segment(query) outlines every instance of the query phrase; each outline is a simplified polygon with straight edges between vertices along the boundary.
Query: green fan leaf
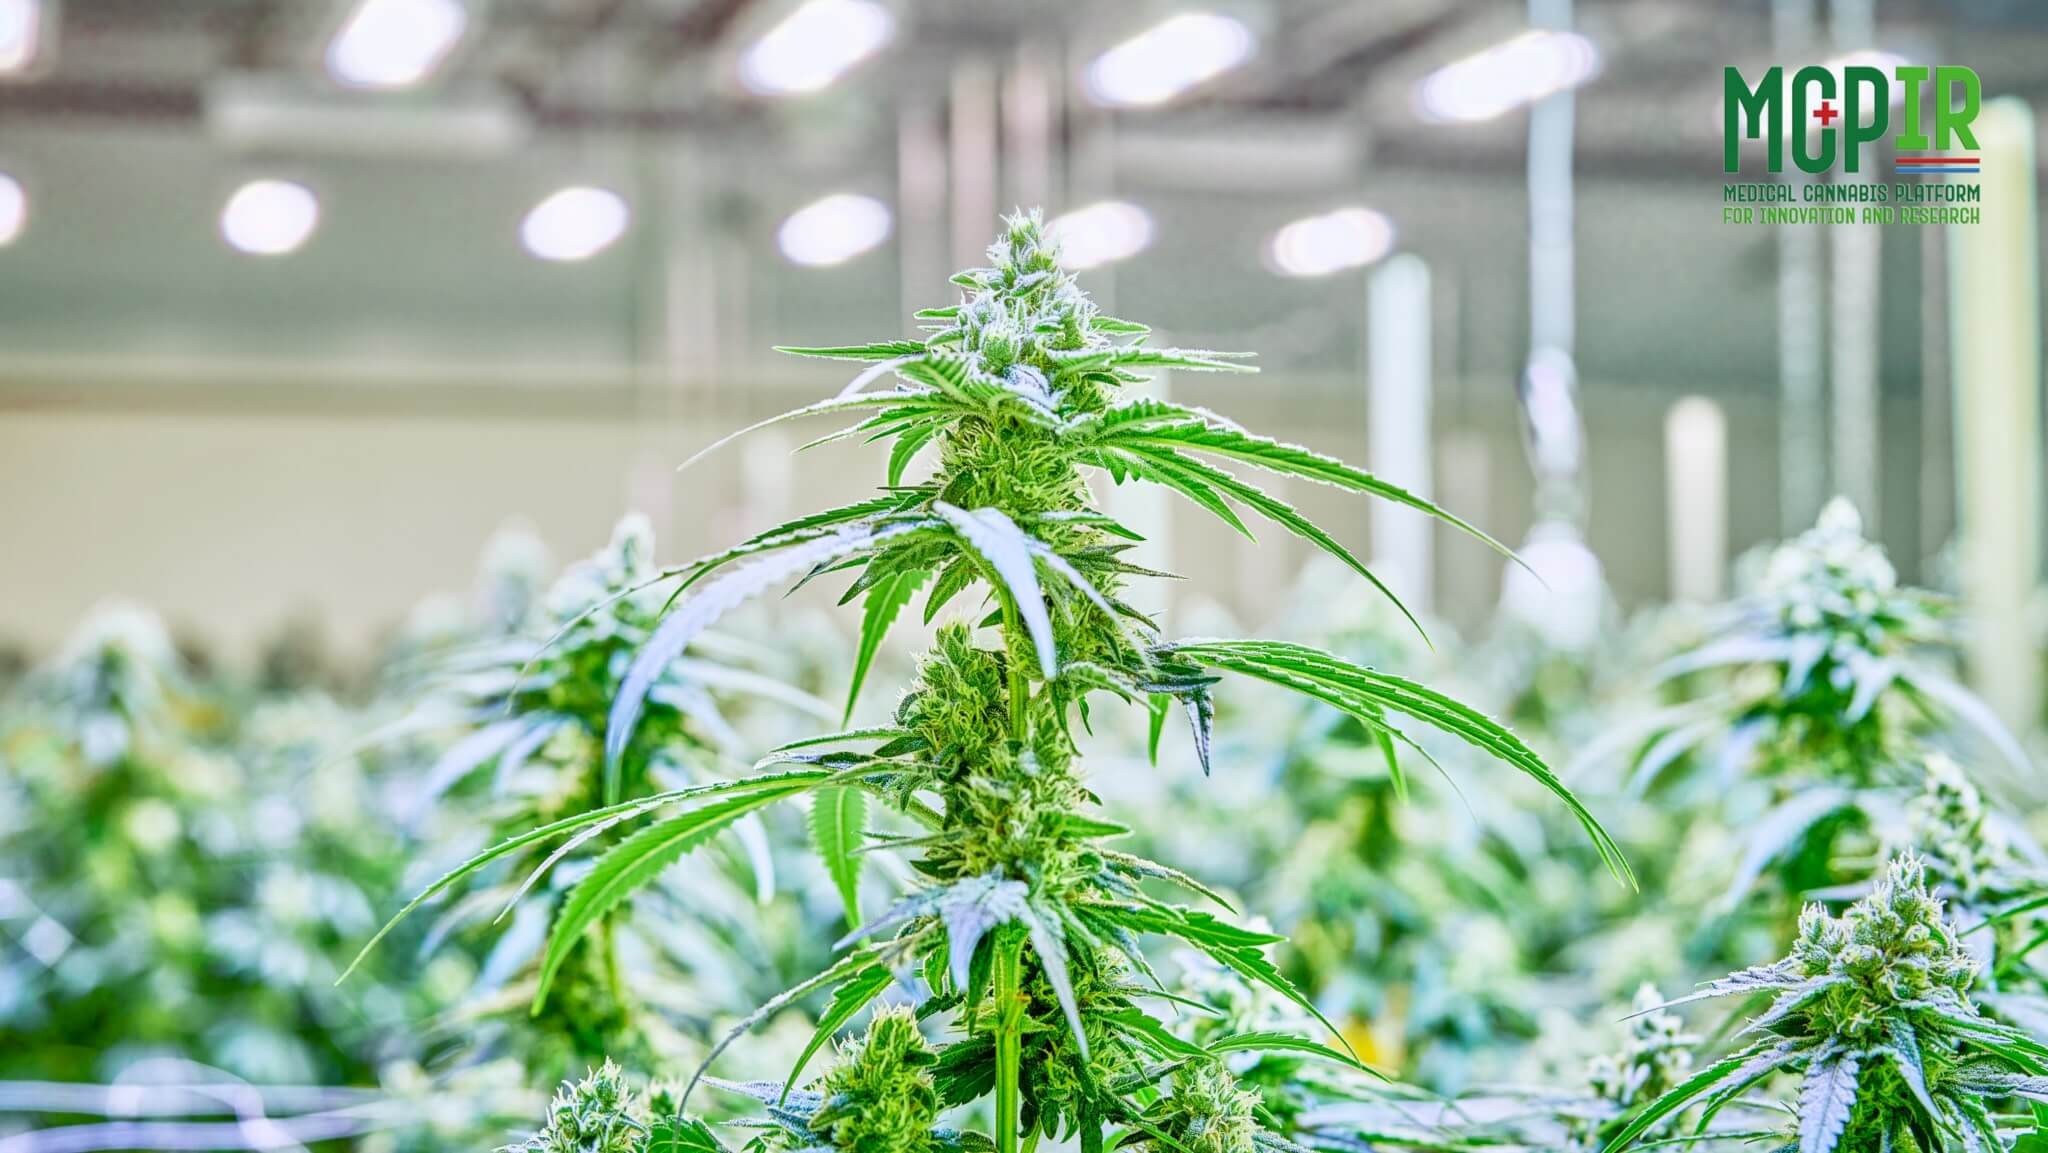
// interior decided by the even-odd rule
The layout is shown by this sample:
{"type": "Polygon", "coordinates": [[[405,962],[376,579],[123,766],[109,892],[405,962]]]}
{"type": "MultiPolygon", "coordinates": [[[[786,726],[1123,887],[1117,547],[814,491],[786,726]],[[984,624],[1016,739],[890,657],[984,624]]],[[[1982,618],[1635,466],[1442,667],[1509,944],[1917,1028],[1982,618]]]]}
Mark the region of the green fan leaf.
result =
{"type": "Polygon", "coordinates": [[[867,806],[867,795],[859,786],[840,786],[819,791],[814,799],[810,817],[810,827],[813,844],[842,899],[849,929],[860,925],[859,882],[862,862],[859,854],[864,840],[867,806]]]}
{"type": "Polygon", "coordinates": [[[744,816],[777,801],[815,787],[815,783],[785,785],[727,799],[657,822],[620,842],[600,857],[591,871],[571,889],[550,933],[532,1006],[536,1013],[543,1007],[557,972],[588,929],[637,889],[650,882],[675,861],[744,816]]]}
{"type": "Polygon", "coordinates": [[[1031,538],[999,509],[964,510],[943,502],[936,502],[932,508],[985,563],[992,579],[1020,615],[1033,643],[1044,679],[1049,681],[1057,678],[1058,662],[1053,624],[1037,579],[1031,538]]]}
{"type": "Polygon", "coordinates": [[[1415,509],[1473,536],[1504,557],[1514,559],[1513,551],[1485,532],[1430,501],[1360,469],[1311,450],[1249,433],[1188,409],[1192,419],[1173,424],[1139,424],[1109,433],[1106,443],[1157,446],[1192,450],[1242,461],[1277,474],[1305,478],[1352,491],[1370,494],[1415,509]]]}
{"type": "Polygon", "coordinates": [[[843,723],[850,723],[857,700],[868,671],[886,635],[903,608],[930,577],[930,570],[918,569],[893,574],[882,578],[871,587],[865,599],[861,632],[854,669],[850,681],[843,723]]]}
{"type": "Polygon", "coordinates": [[[851,527],[752,561],[705,585],[666,618],[633,659],[612,703],[606,725],[605,754],[608,778],[615,775],[644,705],[646,695],[667,668],[701,632],[726,613],[755,596],[806,571],[926,529],[931,522],[913,521],[882,527],[851,527]]]}
{"type": "Polygon", "coordinates": [[[923,354],[926,350],[925,342],[900,339],[857,345],[817,347],[787,346],[776,346],[775,351],[790,355],[811,358],[868,361],[881,361],[923,354]]]}
{"type": "Polygon", "coordinates": [[[1328,702],[1368,723],[1378,723],[1374,710],[1383,709],[1412,717],[1456,737],[1526,773],[1564,802],[1577,818],[1616,877],[1633,886],[1635,877],[1618,845],[1543,759],[1505,727],[1464,703],[1405,678],[1359,666],[1307,646],[1268,641],[1190,640],[1167,646],[1166,651],[1181,659],[1280,685],[1328,702]]]}
{"type": "Polygon", "coordinates": [[[1639,1112],[1602,1147],[1601,1153],[1621,1153],[1666,1118],[1689,1106],[1692,1102],[1743,1067],[1747,1055],[1739,1054],[1702,1069],[1687,1080],[1669,1090],[1639,1112]]]}
{"type": "Polygon", "coordinates": [[[1392,590],[1361,561],[1333,537],[1287,503],[1224,471],[1163,447],[1144,446],[1127,450],[1158,469],[1162,464],[1183,474],[1190,474],[1213,490],[1226,495],[1332,555],[1366,580],[1392,603],[1427,642],[1428,636],[1421,623],[1392,590]]]}
{"type": "Polygon", "coordinates": [[[1213,1056],[1233,1052],[1279,1052],[1296,1053],[1331,1061],[1369,1074],[1382,1080],[1386,1079],[1382,1074],[1352,1057],[1319,1043],[1287,1033],[1274,1031],[1253,1031],[1234,1035],[1209,1043],[1206,1051],[1213,1056]]]}
{"type": "Polygon", "coordinates": [[[656,1118],[649,1123],[644,1153],[726,1153],[726,1148],[722,1145],[704,1122],[690,1117],[673,1116],[656,1118]]]}
{"type": "Polygon", "coordinates": [[[354,972],[385,937],[420,906],[494,862],[526,848],[584,828],[624,817],[643,815],[675,803],[742,794],[789,785],[815,786],[833,778],[830,772],[817,769],[801,769],[769,776],[677,789],[567,817],[508,838],[479,853],[429,884],[378,930],[335,981],[339,985],[354,972]]]}
{"type": "Polygon", "coordinates": [[[830,1002],[818,1021],[812,1037],[798,1057],[785,1082],[784,1100],[814,1055],[842,1028],[891,985],[893,977],[886,967],[875,963],[859,970],[837,987],[830,1002]]]}
{"type": "Polygon", "coordinates": [[[1817,1057],[1808,1070],[1802,1085],[1799,1103],[1799,1153],[1833,1153],[1854,1110],[1858,1093],[1859,1057],[1852,1052],[1817,1057]]]}

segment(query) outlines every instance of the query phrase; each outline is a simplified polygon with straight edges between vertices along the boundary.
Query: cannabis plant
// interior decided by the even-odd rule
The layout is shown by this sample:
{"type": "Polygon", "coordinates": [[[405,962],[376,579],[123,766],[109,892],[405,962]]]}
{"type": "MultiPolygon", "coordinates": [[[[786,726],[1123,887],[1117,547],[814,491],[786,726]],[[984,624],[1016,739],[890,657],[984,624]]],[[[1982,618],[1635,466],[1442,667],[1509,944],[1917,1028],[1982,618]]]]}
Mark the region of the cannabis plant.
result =
{"type": "Polygon", "coordinates": [[[2035,963],[2041,946],[2048,943],[2048,928],[2042,913],[2048,906],[2048,872],[2039,863],[2040,853],[2012,823],[1989,811],[1981,793],[1954,760],[1938,753],[1927,756],[1923,790],[1907,803],[1903,827],[1896,836],[1896,851],[1916,852],[1925,865],[1930,884],[1947,903],[1953,919],[1964,928],[1963,941],[1980,963],[1979,1002],[1996,1016],[2038,1032],[2048,1032],[2048,976],[2035,963]]]}
{"type": "MultiPolygon", "coordinates": [[[[518,596],[494,595],[484,629],[440,657],[437,693],[400,730],[453,714],[459,734],[426,773],[417,798],[471,852],[480,813],[493,841],[544,824],[638,801],[710,775],[743,744],[721,701],[741,692],[830,713],[820,701],[771,679],[701,657],[673,660],[639,689],[646,704],[631,737],[606,750],[607,715],[635,654],[656,631],[667,593],[647,586],[654,571],[652,530],[644,517],[628,516],[618,524],[607,547],[563,575],[512,633],[500,631],[519,622],[518,596]]],[[[435,930],[436,938],[480,920],[511,920],[483,958],[479,989],[456,1023],[484,1022],[486,1041],[472,1048],[518,1056],[536,1076],[551,1080],[614,1055],[639,1065],[701,1045],[710,1016],[773,991],[747,982],[747,973],[773,978],[781,959],[767,937],[777,920],[752,910],[747,895],[771,892],[773,864],[766,834],[757,820],[740,824],[742,853],[723,855],[720,868],[688,885],[649,884],[635,901],[644,918],[618,902],[590,920],[576,947],[538,955],[548,923],[564,915],[565,888],[542,882],[586,868],[615,844],[617,821],[592,823],[557,848],[534,843],[499,858],[435,930]],[[712,927],[714,931],[680,942],[667,928],[679,920],[712,927]]]]}
{"type": "Polygon", "coordinates": [[[334,992],[332,950],[375,926],[365,887],[397,877],[398,846],[354,764],[327,765],[302,742],[307,717],[266,708],[245,717],[225,703],[242,695],[187,666],[154,616],[131,605],[106,605],[89,616],[55,658],[29,677],[0,720],[0,1075],[72,1080],[117,1077],[132,1062],[159,1057],[201,1061],[257,1081],[367,1080],[381,1060],[404,1050],[402,1020],[431,1006],[431,989],[410,993],[373,972],[353,990],[334,992]]]}
{"type": "Polygon", "coordinates": [[[1636,994],[1627,1037],[1618,1053],[1598,1055],[1588,1063],[1585,1080],[1589,1106],[1567,1113],[1567,1129],[1576,1149],[1597,1150],[1622,1127],[1622,1118],[1673,1089],[1690,1073],[1701,1038],[1686,1031],[1682,1019],[1662,1007],[1663,1000],[1654,985],[1644,984],[1636,994]]]}
{"type": "Polygon", "coordinates": [[[939,1110],[989,1098],[995,1150],[1011,1153],[1044,1137],[1076,1137],[1084,1151],[1137,1142],[1151,1148],[1239,1153],[1277,1141],[1251,1091],[1237,1087],[1223,1054],[1273,1048],[1350,1061],[1325,1045],[1289,1034],[1240,1034],[1197,1045],[1170,1033],[1142,1005],[1158,995],[1142,937],[1168,936],[1329,1024],[1265,954],[1280,937],[1153,894],[1155,884],[1209,896],[1193,877],[1112,847],[1125,828],[1101,815],[1081,775],[1077,741],[1103,698],[1144,705],[1156,738],[1171,708],[1186,713],[1200,767],[1210,769],[1214,687],[1225,672],[1288,687],[1351,714],[1387,753],[1412,742],[1405,724],[1436,726],[1535,777],[1574,810],[1618,874],[1627,868],[1603,830],[1531,749],[1481,713],[1410,679],[1285,641],[1169,640],[1128,596],[1129,578],[1152,575],[1123,555],[1140,536],[1097,508],[1089,478],[1168,487],[1244,532],[1243,508],[1328,551],[1375,585],[1371,572],[1319,525],[1217,461],[1235,462],[1413,506],[1491,541],[1432,504],[1335,459],[1253,434],[1204,410],[1124,395],[1142,370],[1241,371],[1235,356],[1147,347],[1143,326],[1101,315],[1065,269],[1036,216],[1015,216],[990,251],[990,265],[959,274],[960,303],[923,312],[925,338],[792,352],[871,364],[837,396],[786,416],[857,413],[858,422],[819,441],[856,437],[893,442],[880,495],[791,521],[653,581],[676,599],[624,673],[604,724],[604,766],[614,776],[645,738],[654,691],[705,628],[742,601],[785,582],[851,576],[845,599],[863,601],[862,641],[850,691],[857,694],[881,639],[921,590],[928,621],[978,587],[987,606],[943,623],[890,723],[803,740],[774,751],[752,777],[676,788],[572,814],[509,838],[427,888],[423,901],[498,860],[632,824],[567,891],[541,957],[542,991],[617,908],[714,835],[776,802],[809,796],[817,850],[843,890],[849,931],[838,962],[763,1006],[741,1030],[813,991],[832,991],[810,1046],[765,1097],[770,1118],[791,1132],[775,1147],[878,1151],[986,1144],[925,1129],[939,1110]],[[907,983],[926,1022],[944,1018],[951,1038],[926,1059],[900,1015],[882,1014],[813,1091],[802,1087],[810,1059],[872,1002],[907,983]],[[865,917],[858,890],[863,854],[879,846],[910,855],[919,885],[878,916],[865,917]],[[911,459],[928,448],[937,456],[930,480],[905,483],[911,459]],[[871,830],[869,806],[878,799],[893,816],[871,830]]]}
{"type": "Polygon", "coordinates": [[[1635,767],[1634,787],[1643,788],[1690,751],[1726,733],[1723,753],[1735,766],[1768,775],[1792,773],[1853,786],[1879,783],[1898,763],[1902,748],[1936,730],[1938,721],[1963,725],[2023,768],[2027,757],[1982,703],[1942,675],[1935,658],[1952,649],[1953,639],[1945,624],[1949,606],[1932,594],[1901,587],[1881,547],[1863,538],[1855,506],[1838,498],[1824,510],[1815,528],[1768,554],[1752,592],[1733,606],[1710,640],[1668,662],[1659,673],[1665,681],[1705,677],[1710,694],[1657,717],[1652,740],[1635,767]]]}
{"type": "Polygon", "coordinates": [[[1855,507],[1838,498],[1824,510],[1815,528],[1768,553],[1752,591],[1732,605],[1707,641],[1665,663],[1657,677],[1681,702],[1650,714],[1645,723],[1620,727],[1607,746],[1628,743],[1637,749],[1629,785],[1636,793],[1662,788],[1668,801],[1683,796],[1683,783],[1667,780],[1680,765],[1702,769],[1690,783],[1704,804],[1744,828],[1744,841],[1722,907],[1731,910],[1765,875],[1774,875],[1785,898],[1843,882],[1832,862],[1860,848],[1866,855],[1876,848],[1868,835],[1900,789],[1918,788],[1920,759],[1928,748],[1972,736],[2023,769],[2028,757],[1981,701],[1946,676],[1938,662],[1953,650],[1947,604],[1928,593],[1901,587],[1881,548],[1863,537],[1855,507]]]}
{"type": "Polygon", "coordinates": [[[2034,1128],[2032,1114],[2008,1115],[2007,1101],[2048,1101],[2048,1051],[2035,1036],[1985,1017],[1971,998],[1977,965],[1930,887],[1925,864],[1911,855],[1896,858],[1872,893],[1838,917],[1812,905],[1802,916],[1797,940],[1786,958],[1715,981],[1685,1000],[1768,993],[1775,999],[1742,1030],[1756,1040],[1677,1085],[1636,1114],[1605,1148],[1618,1153],[1685,1109],[1693,1135],[1710,1134],[1715,1116],[1776,1076],[1799,1079],[1794,1128],[1773,1138],[1772,1148],[1801,1153],[1892,1150],[1934,1153],[2006,1149],[2005,1130],[2034,1128]]]}

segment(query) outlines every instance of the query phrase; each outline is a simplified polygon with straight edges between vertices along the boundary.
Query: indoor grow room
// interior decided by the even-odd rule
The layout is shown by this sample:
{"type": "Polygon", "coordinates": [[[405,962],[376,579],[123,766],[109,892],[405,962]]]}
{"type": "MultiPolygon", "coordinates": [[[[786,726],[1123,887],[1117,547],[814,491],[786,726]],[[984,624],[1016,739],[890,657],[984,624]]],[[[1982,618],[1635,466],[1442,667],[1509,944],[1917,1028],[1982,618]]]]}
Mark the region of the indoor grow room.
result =
{"type": "Polygon", "coordinates": [[[369,1153],[1623,1153],[2018,1153],[2048,1149],[2048,955],[2039,195],[2048,13],[1989,0],[993,3],[934,0],[0,0],[0,1153],[359,1149],[369,1153]]]}

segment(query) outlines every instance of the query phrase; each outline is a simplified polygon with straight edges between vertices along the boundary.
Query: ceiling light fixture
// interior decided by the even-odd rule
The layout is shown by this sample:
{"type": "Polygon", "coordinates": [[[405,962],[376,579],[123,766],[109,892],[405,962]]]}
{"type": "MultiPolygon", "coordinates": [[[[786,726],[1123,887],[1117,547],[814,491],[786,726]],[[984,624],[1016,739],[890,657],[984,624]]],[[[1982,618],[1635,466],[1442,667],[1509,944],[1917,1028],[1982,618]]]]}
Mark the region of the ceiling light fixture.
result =
{"type": "Polygon", "coordinates": [[[0,0],[0,75],[11,75],[26,72],[36,61],[43,47],[46,16],[42,0],[0,0]]]}
{"type": "Polygon", "coordinates": [[[889,10],[873,0],[807,0],[747,49],[740,62],[740,79],[750,90],[767,95],[812,93],[824,89],[863,60],[880,50],[892,37],[895,23],[889,10]]]}
{"type": "Polygon", "coordinates": [[[1343,270],[1366,266],[1383,258],[1392,249],[1396,231],[1388,217],[1369,208],[1351,206],[1297,220],[1276,231],[1267,251],[1273,267],[1286,276],[1308,278],[1325,276],[1343,270]]]}
{"type": "Polygon", "coordinates": [[[521,236],[525,249],[535,257],[552,262],[576,262],[586,260],[609,248],[626,232],[632,211],[623,197],[607,189],[574,185],[552,193],[533,208],[522,222],[521,236]]]}
{"type": "Polygon", "coordinates": [[[841,193],[828,196],[797,210],[784,220],[778,231],[778,247],[791,262],[808,267],[823,267],[841,264],[880,245],[890,234],[893,220],[888,206],[868,196],[841,193]]]}
{"type": "Polygon", "coordinates": [[[1582,85],[1599,71],[1599,50],[1586,37],[1573,32],[1531,30],[1493,47],[1438,69],[1422,79],[1416,94],[1418,109],[1426,119],[1441,122],[1478,122],[1494,119],[1516,108],[1582,85]]]}
{"type": "Polygon", "coordinates": [[[301,184],[285,181],[264,179],[242,185],[227,201],[220,219],[221,234],[229,245],[245,253],[262,256],[282,256],[298,250],[313,234],[319,219],[319,203],[313,192],[301,184]]]}
{"type": "Polygon", "coordinates": [[[1047,225],[1046,234],[1060,246],[1064,264],[1070,268],[1082,270],[1099,267],[1129,258],[1149,247],[1154,231],[1152,218],[1141,207],[1122,201],[1102,201],[1059,216],[1047,225]]]}
{"type": "Polygon", "coordinates": [[[1165,103],[1189,89],[1240,66],[1253,54],[1257,41],[1245,24],[1230,17],[1208,12],[1185,12],[1174,16],[1105,51],[1090,64],[1086,76],[1089,93],[1100,103],[1117,106],[1152,106],[1165,103]]]}
{"type": "Polygon", "coordinates": [[[327,48],[327,65],[334,78],[347,86],[377,89],[397,89],[415,86],[432,74],[446,59],[466,30],[468,14],[461,0],[360,0],[327,48]]]}

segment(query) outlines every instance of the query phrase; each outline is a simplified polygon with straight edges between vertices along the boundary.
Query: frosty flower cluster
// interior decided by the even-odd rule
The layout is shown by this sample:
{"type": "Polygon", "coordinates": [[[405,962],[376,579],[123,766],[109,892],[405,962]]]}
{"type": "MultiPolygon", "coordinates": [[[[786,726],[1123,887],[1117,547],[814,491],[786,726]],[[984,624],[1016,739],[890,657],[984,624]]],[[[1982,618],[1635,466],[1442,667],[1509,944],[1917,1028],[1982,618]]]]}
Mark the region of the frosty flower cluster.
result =
{"type": "Polygon", "coordinates": [[[1646,983],[1638,989],[1632,1005],[1637,1014],[1629,1021],[1629,1034],[1620,1054],[1597,1054],[1588,1064],[1587,1082],[1592,1094],[1624,1108],[1655,1098],[1682,1081],[1692,1068],[1694,1051],[1702,1039],[1686,1031],[1680,1016],[1659,1007],[1665,1001],[1654,985],[1646,983]]]}
{"type": "Polygon", "coordinates": [[[1809,906],[1802,916],[1790,959],[1799,975],[1825,984],[1790,1013],[1810,1024],[1809,1033],[1835,1037],[1849,1045],[1879,1043],[1896,1019],[1938,1005],[1973,1013],[1963,996],[1973,982],[1976,964],[1943,916],[1943,902],[1930,891],[1924,864],[1914,855],[1895,858],[1874,891],[1837,918],[1818,905],[1809,906]]]}
{"type": "Polygon", "coordinates": [[[932,1130],[941,1110],[931,1071],[938,1058],[919,1031],[911,1011],[900,1007],[878,1010],[863,1038],[846,1046],[822,1084],[822,1103],[809,1120],[808,1129],[844,1153],[919,1153],[937,1147],[932,1130]]]}
{"type": "Polygon", "coordinates": [[[561,1086],[549,1107],[547,1125],[520,1144],[504,1147],[498,1153],[632,1153],[646,1132],[648,1111],[617,1065],[607,1060],[602,1067],[589,1073],[583,1080],[561,1086]]]}
{"type": "Polygon", "coordinates": [[[1866,651],[1883,652],[1903,608],[1919,609],[1916,601],[1899,593],[1895,571],[1880,546],[1864,538],[1861,516],[1850,502],[1838,497],[1827,506],[1815,527],[1772,551],[1755,591],[1774,610],[1783,629],[1794,633],[1825,632],[1860,641],[1866,651]]]}
{"type": "Polygon", "coordinates": [[[1910,843],[1919,851],[1932,882],[1965,904],[1977,905],[1999,881],[1999,874],[2014,864],[2014,852],[1999,830],[1988,823],[1981,795],[1956,762],[1938,752],[1927,757],[1924,791],[1907,805],[1907,819],[1910,843]]]}

